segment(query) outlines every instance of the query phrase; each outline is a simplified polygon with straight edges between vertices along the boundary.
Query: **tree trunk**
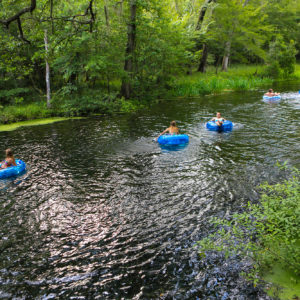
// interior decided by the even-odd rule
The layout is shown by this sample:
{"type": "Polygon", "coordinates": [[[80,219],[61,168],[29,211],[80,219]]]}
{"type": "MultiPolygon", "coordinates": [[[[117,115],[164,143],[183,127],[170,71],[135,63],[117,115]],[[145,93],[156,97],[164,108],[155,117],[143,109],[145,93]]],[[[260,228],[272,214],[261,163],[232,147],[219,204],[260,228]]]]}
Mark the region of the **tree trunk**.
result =
{"type": "MultiPolygon", "coordinates": [[[[231,47],[232,41],[234,34],[234,29],[236,25],[236,21],[234,21],[232,26],[233,26],[232,30],[229,35],[228,41],[225,44],[225,50],[222,63],[222,71],[223,71],[227,72],[228,68],[229,59],[231,51],[231,47]]],[[[248,3],[251,0],[245,0],[244,4],[243,2],[243,7],[245,7],[248,3]]]]}
{"type": "Polygon", "coordinates": [[[213,1],[215,0],[206,0],[204,4],[201,8],[198,19],[196,27],[196,30],[200,30],[204,19],[208,4],[212,2],[213,1]]]}
{"type": "Polygon", "coordinates": [[[198,69],[198,73],[199,72],[205,73],[206,69],[208,54],[208,48],[207,44],[204,43],[203,46],[202,56],[200,62],[198,69]]]}
{"type": "Polygon", "coordinates": [[[53,0],[50,0],[50,12],[51,26],[51,32],[52,34],[54,33],[54,29],[53,14],[53,0]]]}
{"type": "Polygon", "coordinates": [[[127,32],[128,36],[126,50],[125,55],[125,59],[124,70],[127,75],[126,77],[122,79],[121,94],[123,96],[127,99],[129,99],[132,93],[131,81],[133,69],[133,59],[135,49],[136,29],[136,0],[130,0],[130,23],[129,21],[127,32]]]}
{"type": "Polygon", "coordinates": [[[222,66],[222,71],[223,71],[227,72],[229,59],[231,48],[231,39],[227,41],[225,45],[225,53],[223,57],[222,66]]]}
{"type": "Polygon", "coordinates": [[[215,63],[215,68],[216,66],[215,72],[217,76],[218,73],[218,67],[220,63],[221,59],[221,56],[219,55],[217,55],[215,63]]]}
{"type": "Polygon", "coordinates": [[[51,98],[50,81],[50,69],[48,61],[48,42],[47,29],[45,29],[44,34],[45,50],[46,54],[45,58],[46,68],[46,82],[47,100],[47,107],[50,108],[51,106],[51,98]]]}
{"type": "MultiPolygon", "coordinates": [[[[205,73],[208,55],[208,48],[206,43],[204,43],[202,47],[202,54],[198,68],[198,72],[200,72],[205,73]]],[[[200,11],[196,27],[196,30],[200,31],[202,26],[203,21],[207,10],[207,6],[212,2],[217,0],[206,0],[200,11]]]]}
{"type": "Polygon", "coordinates": [[[106,22],[106,26],[109,27],[109,20],[108,9],[106,5],[104,7],[105,18],[106,22]]]}

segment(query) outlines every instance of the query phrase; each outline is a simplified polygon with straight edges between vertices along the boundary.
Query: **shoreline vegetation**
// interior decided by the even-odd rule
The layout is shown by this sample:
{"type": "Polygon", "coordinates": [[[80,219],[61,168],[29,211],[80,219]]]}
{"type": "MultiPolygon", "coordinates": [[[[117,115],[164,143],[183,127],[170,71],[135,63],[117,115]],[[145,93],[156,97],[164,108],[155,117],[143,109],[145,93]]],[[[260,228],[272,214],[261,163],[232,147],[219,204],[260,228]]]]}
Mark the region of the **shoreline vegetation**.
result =
{"type": "MultiPolygon", "coordinates": [[[[106,95],[101,95],[101,91],[96,89],[73,92],[64,94],[60,93],[54,94],[51,104],[51,108],[47,108],[46,101],[42,99],[40,95],[29,95],[20,103],[0,107],[0,125],[8,124],[39,119],[58,118],[83,117],[98,114],[103,114],[126,113],[135,112],[157,102],[157,100],[166,99],[171,97],[180,99],[182,97],[201,96],[233,91],[245,91],[252,90],[263,87],[268,88],[275,80],[263,76],[264,70],[264,66],[258,65],[239,65],[231,68],[226,72],[220,72],[216,74],[215,68],[209,68],[206,73],[202,73],[196,72],[191,75],[183,75],[173,79],[165,90],[159,91],[160,97],[156,96],[156,100],[151,97],[141,100],[118,98],[117,92],[106,95]],[[32,102],[32,98],[37,99],[32,102]]],[[[296,65],[296,71],[290,79],[300,79],[300,65],[296,65]]],[[[120,83],[116,82],[114,88],[116,92],[120,87],[120,83]]]]}
{"type": "Polygon", "coordinates": [[[211,223],[215,225],[215,232],[209,235],[198,242],[196,246],[198,248],[200,257],[204,257],[211,252],[218,251],[223,253],[226,259],[232,255],[236,255],[242,258],[246,258],[253,263],[247,274],[241,274],[248,280],[253,281],[254,286],[259,285],[264,288],[269,295],[277,299],[288,300],[300,298],[300,236],[299,232],[300,222],[300,170],[295,168],[291,170],[284,165],[279,167],[278,167],[291,173],[289,179],[277,184],[271,185],[265,183],[260,186],[262,193],[258,203],[249,203],[244,212],[235,214],[229,218],[224,219],[216,218],[211,219],[211,223]]]}

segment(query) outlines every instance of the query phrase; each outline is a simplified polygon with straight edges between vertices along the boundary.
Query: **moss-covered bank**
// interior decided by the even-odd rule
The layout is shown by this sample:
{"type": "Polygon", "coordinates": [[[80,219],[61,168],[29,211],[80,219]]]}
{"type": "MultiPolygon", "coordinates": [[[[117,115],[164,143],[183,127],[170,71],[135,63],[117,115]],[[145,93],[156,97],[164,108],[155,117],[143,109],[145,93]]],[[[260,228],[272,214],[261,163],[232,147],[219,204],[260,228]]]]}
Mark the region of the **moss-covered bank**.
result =
{"type": "Polygon", "coordinates": [[[81,119],[81,117],[74,117],[70,118],[64,117],[56,117],[58,118],[53,118],[39,119],[27,121],[12,123],[13,124],[8,124],[0,125],[0,132],[5,131],[11,131],[16,129],[20,127],[31,126],[41,125],[48,124],[56,122],[63,121],[71,119],[81,119]]]}

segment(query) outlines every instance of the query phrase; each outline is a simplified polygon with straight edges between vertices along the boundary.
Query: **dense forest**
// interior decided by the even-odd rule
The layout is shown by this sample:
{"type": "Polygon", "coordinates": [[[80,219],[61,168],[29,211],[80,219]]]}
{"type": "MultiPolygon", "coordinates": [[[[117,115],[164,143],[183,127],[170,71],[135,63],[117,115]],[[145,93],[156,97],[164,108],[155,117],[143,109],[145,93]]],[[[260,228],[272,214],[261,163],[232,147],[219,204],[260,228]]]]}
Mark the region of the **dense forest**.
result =
{"type": "MultiPolygon", "coordinates": [[[[41,0],[1,0],[0,5],[0,103],[2,111],[7,105],[21,106],[30,103],[47,103],[48,108],[79,114],[84,111],[104,111],[108,103],[119,102],[125,103],[126,99],[145,100],[151,101],[174,87],[175,78],[179,76],[189,76],[196,72],[205,73],[207,69],[213,68],[215,73],[226,72],[233,64],[260,65],[265,67],[254,70],[252,75],[264,78],[281,78],[291,76],[294,71],[298,51],[300,47],[300,2],[296,0],[168,0],[161,1],[155,0],[102,1],[86,0],[69,1],[41,0]]],[[[10,120],[1,118],[3,123],[10,120]]]]}

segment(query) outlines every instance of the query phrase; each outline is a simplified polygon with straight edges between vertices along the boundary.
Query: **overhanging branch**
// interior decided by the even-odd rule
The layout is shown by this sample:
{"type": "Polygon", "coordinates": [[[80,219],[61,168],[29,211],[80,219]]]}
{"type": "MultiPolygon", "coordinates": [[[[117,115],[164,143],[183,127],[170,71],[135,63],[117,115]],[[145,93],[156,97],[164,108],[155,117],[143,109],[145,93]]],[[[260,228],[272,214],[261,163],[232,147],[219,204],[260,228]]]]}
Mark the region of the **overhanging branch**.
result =
{"type": "Polygon", "coordinates": [[[36,7],[36,0],[31,0],[31,4],[30,7],[27,7],[21,10],[13,16],[5,20],[0,20],[0,23],[4,25],[8,28],[11,22],[16,21],[24,14],[29,12],[32,13],[32,12],[36,7]]]}

